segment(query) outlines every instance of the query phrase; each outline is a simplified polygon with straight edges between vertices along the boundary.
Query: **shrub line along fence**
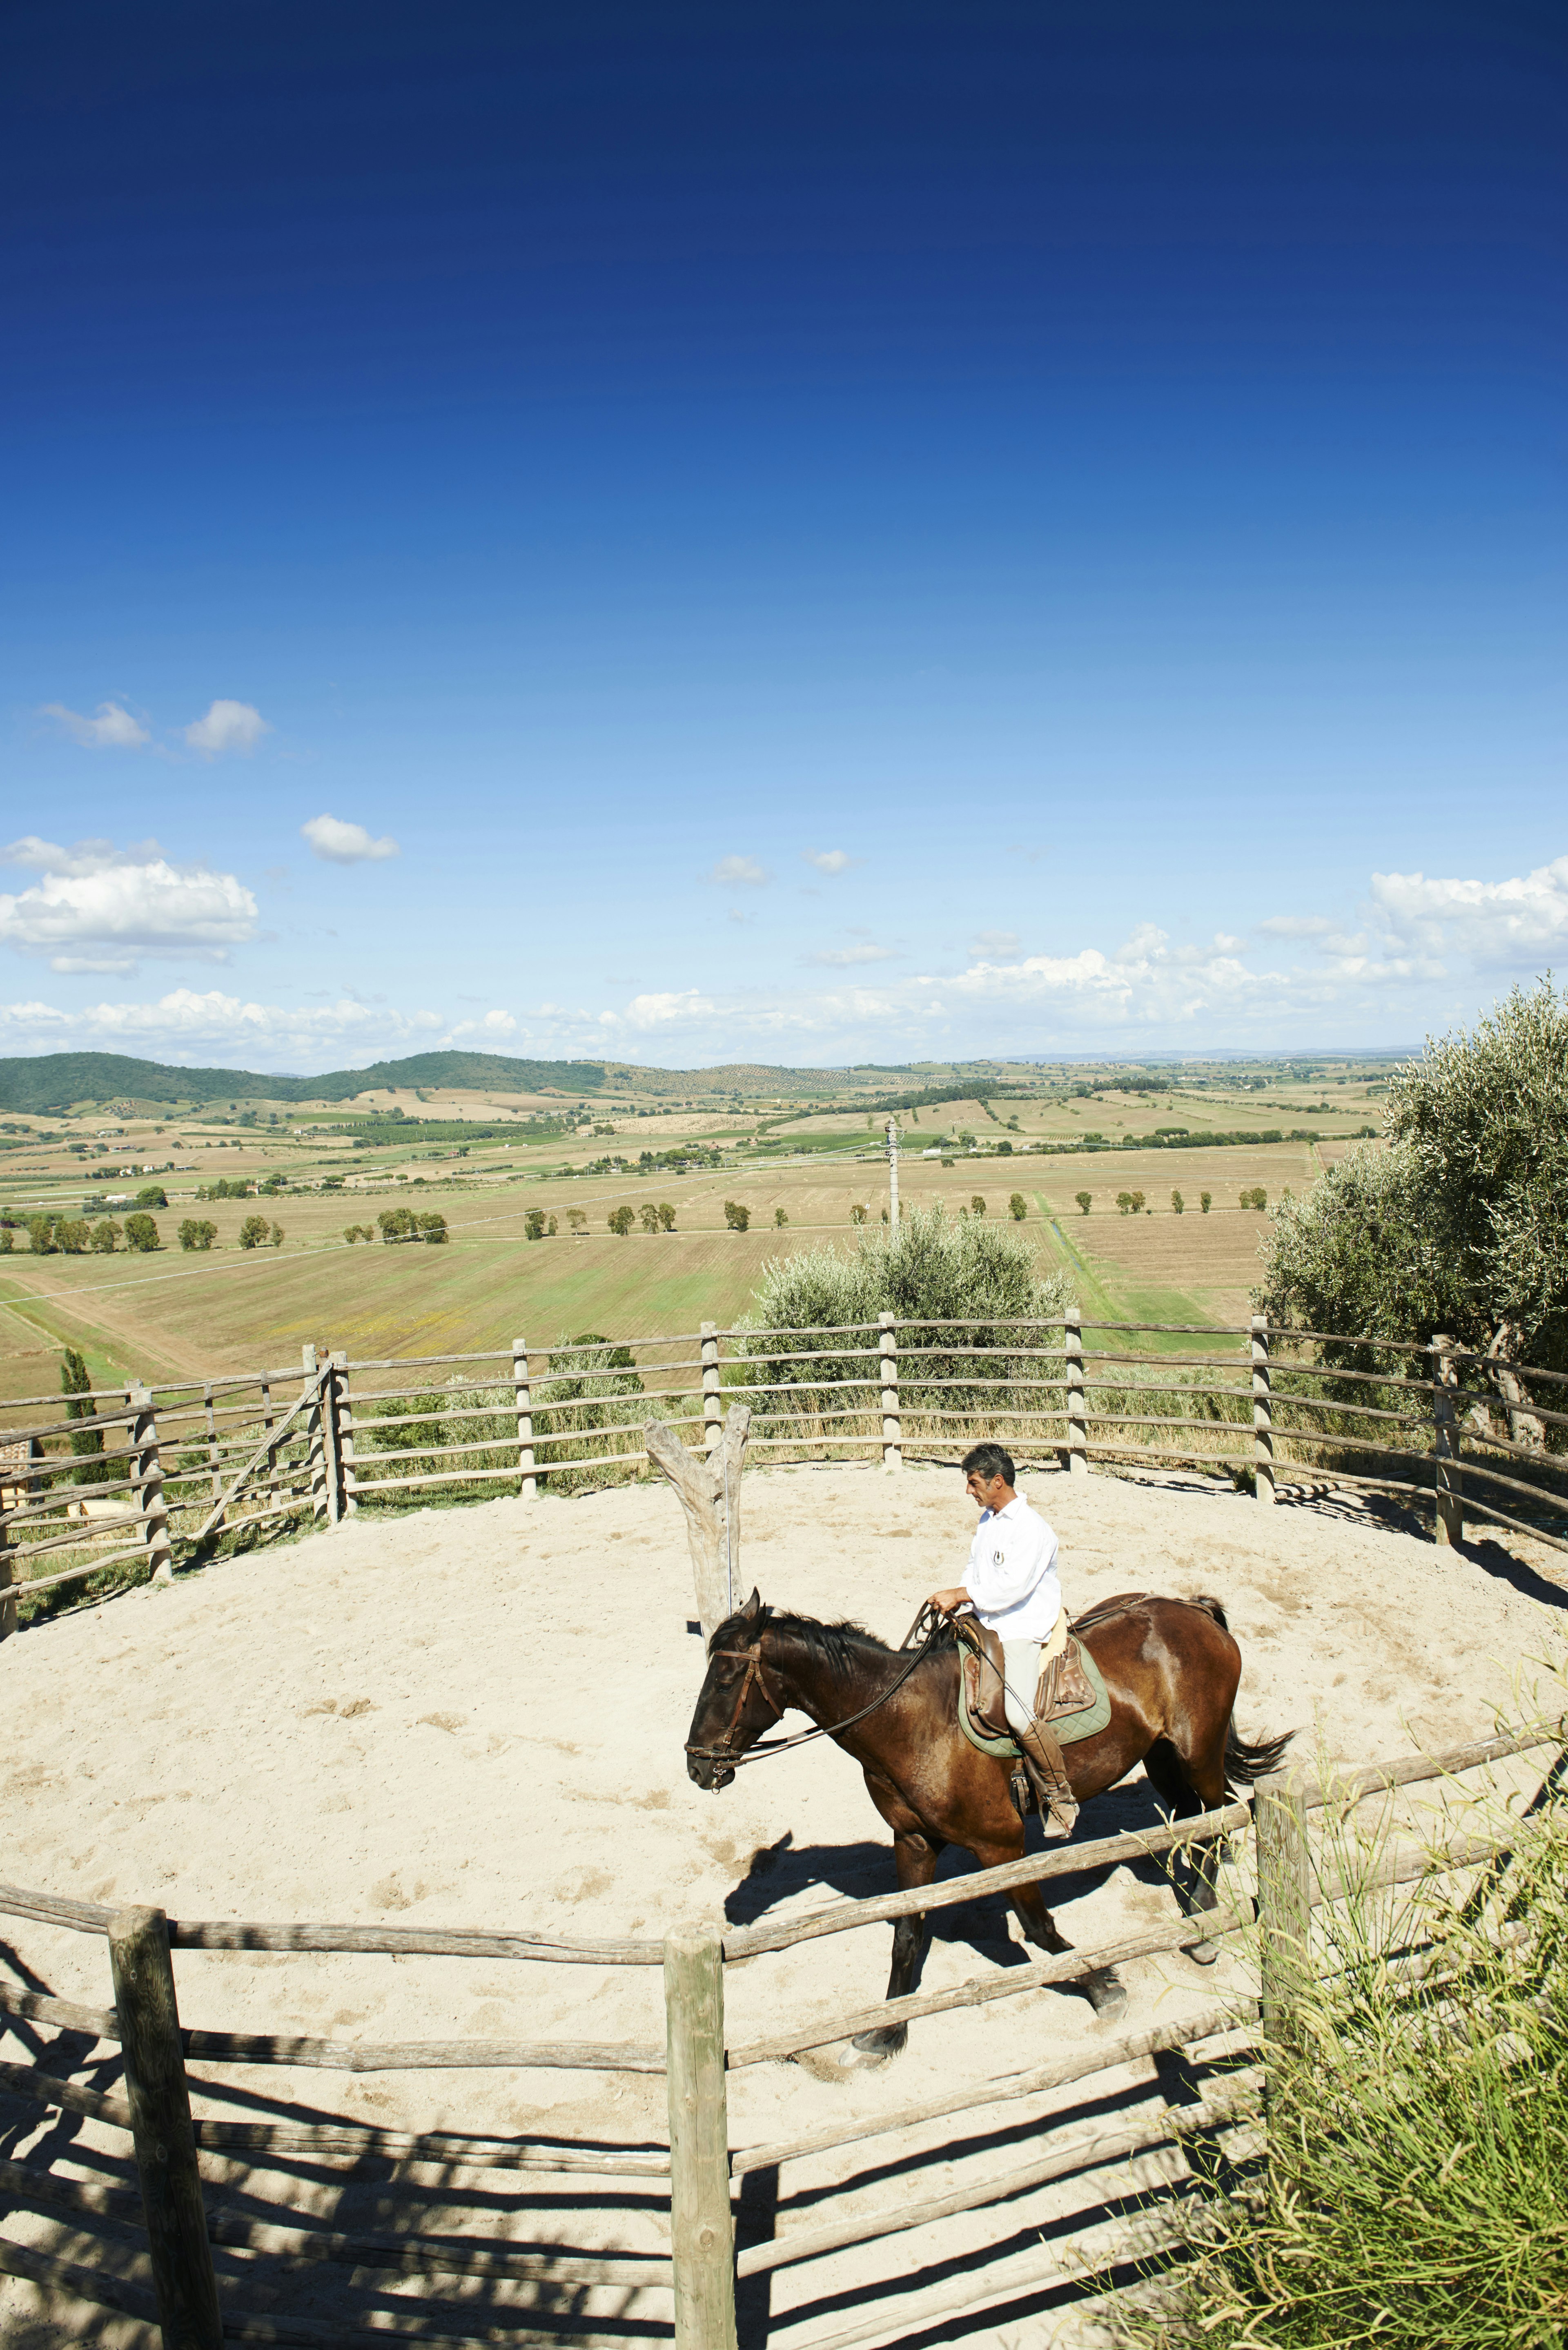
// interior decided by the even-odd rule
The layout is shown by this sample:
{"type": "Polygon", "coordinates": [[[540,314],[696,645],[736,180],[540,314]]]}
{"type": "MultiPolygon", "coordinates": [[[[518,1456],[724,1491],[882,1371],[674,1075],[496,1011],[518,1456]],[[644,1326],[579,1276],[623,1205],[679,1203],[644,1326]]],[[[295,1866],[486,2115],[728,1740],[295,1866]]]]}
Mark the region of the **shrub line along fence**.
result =
{"type": "MultiPolygon", "coordinates": [[[[1282,1772],[1261,1783],[1251,1797],[1180,1824],[1052,1851],[914,1893],[835,1903],[808,1916],[750,1929],[684,1927],[661,1940],[561,1943],[524,1933],[179,1920],[151,1907],[110,1908],[0,1885],[0,1914],[107,1939],[115,2005],[103,2010],[5,1985],[0,2012],[119,2048],[125,2095],[84,2088],[46,2064],[0,2064],[0,2090],[45,2110],[84,2118],[130,2138],[140,2191],[59,2176],[40,2161],[0,2161],[0,2190],[10,2204],[91,2236],[129,2227],[146,2245],[130,2265],[88,2267],[0,2237],[0,2270],[161,2328],[166,2350],[218,2350],[225,2340],[328,2346],[410,2338],[409,2332],[244,2312],[221,2299],[213,2248],[399,2274],[670,2294],[677,2350],[734,2350],[738,2282],[1000,2204],[1052,2181],[1080,2177],[1105,2201],[1128,2191],[1095,2177],[1116,2165],[1144,2164],[1138,2184],[1166,2190],[1138,2223],[1112,2222],[1076,2233],[1067,2249],[1008,2257],[936,2291],[868,2288],[869,2314],[833,2334],[812,2334],[813,2350],[908,2333],[1075,2280],[1107,2279],[1182,2241],[1177,2200],[1198,2184],[1182,2154],[1198,2142],[1244,2161],[1265,2147],[1270,2055],[1290,2043],[1312,1975],[1311,1915],[1349,1891],[1312,1853],[1309,1814],[1562,1745],[1568,1721],[1430,1756],[1407,1755],[1324,1784],[1282,1772]],[[943,1991],[801,2022],[762,2043],[726,2043],[724,1970],[801,1942],[1036,1882],[1190,1849],[1252,1825],[1256,1898],[943,1991]],[[954,2091],[762,2144],[732,2148],[726,2104],[730,2073],[808,2053],[867,2026],[998,1999],[1241,1932],[1255,1933],[1260,1991],[1027,2071],[967,2081],[954,2091]],[[349,2044],[287,2035],[192,2030],[180,2023],[172,1952],[240,1950],[461,1956],[661,1969],[664,2045],[492,2043],[349,2044]],[[405,2132],[343,2122],[193,2118],[191,2064],[356,2070],[564,2067],[666,2074],[669,2149],[540,2137],[405,2132]],[[202,2179],[202,2161],[269,2163],[291,2155],[343,2177],[369,2158],[520,2174],[516,2203],[534,2194],[523,2174],[634,2179],[669,2192],[668,2251],[662,2255],[408,2232],[373,2232],[256,2219],[254,2189],[230,2201],[202,2179]],[[1212,2075],[1189,2100],[1074,2128],[1044,2113],[1028,2161],[921,2199],[910,2192],[909,2170],[950,2159],[951,2141],[899,2154],[900,2199],[737,2248],[733,2189],[747,2175],[1029,2099],[1178,2050],[1212,2075]]],[[[1460,1836],[1386,1854],[1376,1880],[1393,1886],[1457,1870],[1483,1870],[1503,1898],[1512,1845],[1460,1836]]],[[[462,2301],[402,2304],[418,2337],[478,2346],[462,2301]]],[[[1442,1945],[1411,1948],[1407,1935],[1387,1964],[1418,1981],[1443,1965],[1442,1945]]],[[[593,2318],[508,2303],[544,2333],[591,2330],[593,2318]]],[[[655,2329],[617,2340],[669,2340],[671,2324],[629,2313],[655,2329]]],[[[446,2185],[402,2190],[439,2199],[446,2185]]]]}
{"type": "Polygon", "coordinates": [[[1438,1336],[1428,1346],[1250,1325],[1095,1325],[1096,1334],[1124,1340],[1177,1336],[1241,1343],[1191,1357],[1086,1345],[1078,1312],[1056,1321],[880,1321],[839,1328],[722,1329],[622,1341],[592,1337],[554,1346],[362,1360],[306,1346],[301,1367],[84,1398],[91,1416],[61,1416],[60,1398],[26,1397],[0,1408],[0,1422],[53,1405],[49,1420],[0,1431],[0,1638],[17,1627],[17,1603],[118,1570],[168,1576],[177,1557],[201,1559],[223,1534],[251,1539],[285,1519],[330,1525],[417,1493],[569,1492],[648,1472],[645,1424],[651,1404],[689,1449],[714,1451],[726,1399],[752,1406],[751,1452],[793,1461],[950,1458],[955,1440],[991,1435],[1079,1474],[1094,1466],[1199,1466],[1246,1481],[1267,1504],[1282,1485],[1330,1482],[1393,1493],[1433,1507],[1437,1540],[1459,1543],[1467,1513],[1568,1550],[1567,1414],[1533,1396],[1535,1387],[1568,1404],[1563,1374],[1496,1362],[1438,1336]]]}

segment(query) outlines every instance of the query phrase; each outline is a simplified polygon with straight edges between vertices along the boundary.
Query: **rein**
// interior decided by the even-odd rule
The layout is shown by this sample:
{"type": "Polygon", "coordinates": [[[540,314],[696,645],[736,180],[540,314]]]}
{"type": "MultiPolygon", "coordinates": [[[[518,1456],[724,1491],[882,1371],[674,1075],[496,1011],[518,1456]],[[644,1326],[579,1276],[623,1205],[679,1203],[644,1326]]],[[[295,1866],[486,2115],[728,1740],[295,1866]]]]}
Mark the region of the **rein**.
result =
{"type": "Polygon", "coordinates": [[[746,1669],[730,1721],[720,1740],[712,1745],[686,1744],[687,1757],[719,1762],[733,1770],[764,1757],[791,1751],[823,1736],[835,1736],[864,1721],[891,1699],[914,1672],[943,1629],[945,1618],[928,1603],[921,1607],[901,1647],[909,1650],[924,1626],[924,1633],[897,1679],[875,1700],[846,1719],[783,1739],[760,1742],[742,1753],[733,1743],[751,1689],[756,1686],[779,1720],[786,1710],[769,1685],[761,1654],[761,1636],[742,1652],[717,1652],[732,1661],[744,1661],[746,1669]]]}

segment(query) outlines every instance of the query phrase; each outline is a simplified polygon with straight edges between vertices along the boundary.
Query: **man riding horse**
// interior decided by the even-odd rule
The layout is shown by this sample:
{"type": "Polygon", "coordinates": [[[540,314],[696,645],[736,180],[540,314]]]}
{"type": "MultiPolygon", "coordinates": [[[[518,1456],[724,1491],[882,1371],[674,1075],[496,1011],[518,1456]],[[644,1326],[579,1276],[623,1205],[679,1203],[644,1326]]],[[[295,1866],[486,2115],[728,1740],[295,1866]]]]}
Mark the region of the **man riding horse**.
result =
{"type": "MultiPolygon", "coordinates": [[[[982,1629],[995,1635],[1002,1651],[1001,1679],[1005,1726],[1014,1735],[1047,1837],[1070,1836],[1078,1810],[1058,1740],[1035,1715],[1042,1665],[1064,1650],[1067,1622],[1056,1565],[1059,1546],[1054,1532],[1016,1488],[1014,1461],[1000,1443],[977,1443],[962,1459],[967,1492],[981,1511],[963,1585],[933,1592],[929,1604],[949,1617],[969,1607],[982,1629]]],[[[989,1643],[986,1656],[993,1682],[998,1675],[989,1643]]]]}

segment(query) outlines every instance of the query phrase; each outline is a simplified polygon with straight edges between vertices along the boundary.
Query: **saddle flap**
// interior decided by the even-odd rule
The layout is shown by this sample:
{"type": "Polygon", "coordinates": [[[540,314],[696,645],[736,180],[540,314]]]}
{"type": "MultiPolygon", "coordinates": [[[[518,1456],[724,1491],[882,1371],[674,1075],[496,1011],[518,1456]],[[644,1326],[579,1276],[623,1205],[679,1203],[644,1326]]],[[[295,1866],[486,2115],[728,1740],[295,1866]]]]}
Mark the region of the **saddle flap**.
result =
{"type": "Polygon", "coordinates": [[[1042,1722],[1083,1711],[1096,1704],[1096,1695],[1084,1669],[1081,1647],[1076,1636],[1069,1635],[1063,1652],[1044,1661],[1034,1702],[1035,1718],[1042,1722]]]}
{"type": "Polygon", "coordinates": [[[1002,1644],[998,1633],[972,1619],[964,1619],[961,1635],[966,1650],[962,1662],[968,1710],[976,1728],[986,1737],[1007,1739],[1012,1736],[1006,1719],[1002,1644]]]}

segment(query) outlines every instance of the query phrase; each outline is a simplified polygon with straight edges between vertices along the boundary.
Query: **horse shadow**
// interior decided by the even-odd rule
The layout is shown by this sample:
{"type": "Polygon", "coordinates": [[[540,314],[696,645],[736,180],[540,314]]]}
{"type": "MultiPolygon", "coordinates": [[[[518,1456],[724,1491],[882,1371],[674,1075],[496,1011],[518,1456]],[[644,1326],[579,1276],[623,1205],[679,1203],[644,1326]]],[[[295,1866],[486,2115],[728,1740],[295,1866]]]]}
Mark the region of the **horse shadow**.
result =
{"type": "MultiPolygon", "coordinates": [[[[891,1846],[867,1837],[845,1844],[797,1844],[788,1829],[773,1843],[753,1852],[745,1875],[724,1900],[724,1921],[737,1929],[751,1926],[804,1896],[831,1892],[851,1900],[875,1898],[898,1890],[891,1846]]],[[[927,1941],[966,1945],[994,1965],[1009,1968],[1032,1964],[1033,1955],[1012,1938],[1009,1928],[1013,1913],[1005,1894],[988,1890],[965,1902],[929,1912],[927,1941]]],[[[1096,1798],[1081,1815],[1075,1840],[1087,1841],[1158,1827],[1168,1817],[1142,1772],[1096,1798]]],[[[1098,1882],[1106,1865],[1103,1862],[1082,1872],[1069,1872],[1052,1880],[1048,1899],[1053,1906],[1079,1898],[1098,1882]]],[[[977,1865],[966,1848],[950,1845],[940,1857],[934,1882],[944,1887],[975,1872],[977,1865]]],[[[1168,1865],[1158,1856],[1144,1856],[1126,1864],[1137,1881],[1153,1886],[1170,1883],[1168,1865]]],[[[1061,1844],[1045,1845],[1036,1817],[1025,1823],[1025,1852],[1061,1853],[1061,1844]]]]}

